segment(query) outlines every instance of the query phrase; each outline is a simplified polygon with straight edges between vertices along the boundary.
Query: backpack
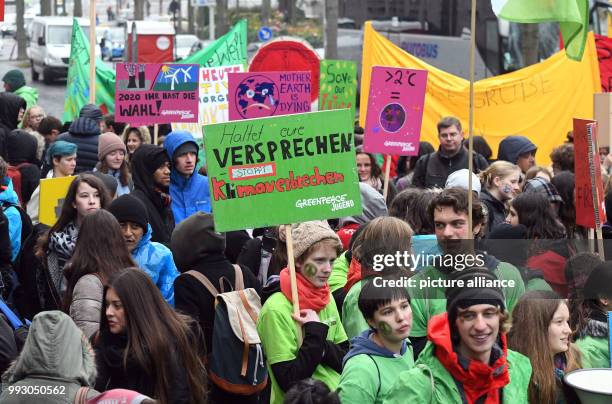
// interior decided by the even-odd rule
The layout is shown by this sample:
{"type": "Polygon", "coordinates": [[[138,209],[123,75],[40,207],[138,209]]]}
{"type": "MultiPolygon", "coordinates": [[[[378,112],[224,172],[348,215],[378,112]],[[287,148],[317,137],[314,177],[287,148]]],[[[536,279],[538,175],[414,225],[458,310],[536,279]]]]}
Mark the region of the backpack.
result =
{"type": "Polygon", "coordinates": [[[261,306],[260,298],[253,288],[244,289],[244,283],[242,271],[238,265],[234,265],[235,273],[235,290],[224,293],[223,280],[229,281],[223,276],[220,281],[221,287],[220,293],[205,275],[195,270],[185,272],[197,279],[215,298],[215,317],[214,321],[212,349],[209,354],[207,366],[210,380],[221,389],[234,394],[247,396],[255,394],[263,390],[267,384],[267,373],[260,338],[257,332],[256,325],[261,306]]]}
{"type": "Polygon", "coordinates": [[[23,246],[26,241],[33,231],[34,226],[30,217],[27,213],[22,207],[18,205],[14,205],[7,203],[2,203],[1,206],[4,213],[8,208],[13,207],[19,212],[22,227],[21,228],[21,245],[23,246]]]}
{"type": "Polygon", "coordinates": [[[20,164],[16,166],[9,165],[7,171],[7,176],[11,179],[13,184],[13,188],[17,195],[20,205],[23,203],[22,193],[21,192],[22,178],[20,168],[30,163],[25,162],[20,164]]]}

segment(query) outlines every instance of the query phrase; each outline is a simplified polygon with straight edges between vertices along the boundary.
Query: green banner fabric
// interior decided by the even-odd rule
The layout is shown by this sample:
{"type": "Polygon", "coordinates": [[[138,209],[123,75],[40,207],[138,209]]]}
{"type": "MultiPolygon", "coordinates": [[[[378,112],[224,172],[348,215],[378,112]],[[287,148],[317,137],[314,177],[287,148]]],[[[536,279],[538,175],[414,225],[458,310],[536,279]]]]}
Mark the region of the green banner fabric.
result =
{"type": "Polygon", "coordinates": [[[253,228],[315,220],[351,216],[362,212],[354,148],[353,123],[348,109],[335,110],[229,122],[204,126],[203,131],[206,145],[207,165],[216,232],[253,228]]]}
{"type": "MultiPolygon", "coordinates": [[[[89,42],[75,18],[74,18],[71,42],[71,49],[67,80],[67,85],[64,106],[64,112],[62,118],[64,122],[72,121],[77,118],[81,108],[85,105],[89,103],[90,87],[90,53],[89,42]]],[[[96,79],[95,88],[96,100],[95,104],[101,107],[104,113],[113,113],[115,100],[115,72],[98,58],[96,61],[96,79]]]]}
{"type": "Polygon", "coordinates": [[[198,64],[204,67],[217,67],[241,64],[245,65],[248,63],[247,48],[247,20],[243,19],[233,26],[231,30],[222,36],[209,46],[180,61],[181,64],[198,64]]]}
{"type": "Polygon", "coordinates": [[[357,70],[355,62],[342,60],[322,60],[320,66],[319,111],[336,109],[349,108],[351,112],[351,116],[354,121],[355,118],[355,109],[357,86],[357,70]]]}

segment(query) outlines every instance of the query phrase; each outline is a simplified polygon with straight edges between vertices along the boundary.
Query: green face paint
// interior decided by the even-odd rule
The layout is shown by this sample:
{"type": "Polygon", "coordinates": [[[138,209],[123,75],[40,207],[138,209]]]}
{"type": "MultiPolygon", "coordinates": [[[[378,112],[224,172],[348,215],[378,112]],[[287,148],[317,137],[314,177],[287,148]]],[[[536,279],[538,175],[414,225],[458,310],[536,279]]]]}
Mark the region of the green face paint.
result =
{"type": "Polygon", "coordinates": [[[383,321],[380,321],[378,324],[378,330],[384,335],[390,335],[392,332],[392,328],[390,325],[383,321]]]}
{"type": "Polygon", "coordinates": [[[304,266],[303,271],[305,275],[309,277],[313,277],[315,276],[317,272],[317,268],[314,264],[310,263],[306,263],[304,266]]]}

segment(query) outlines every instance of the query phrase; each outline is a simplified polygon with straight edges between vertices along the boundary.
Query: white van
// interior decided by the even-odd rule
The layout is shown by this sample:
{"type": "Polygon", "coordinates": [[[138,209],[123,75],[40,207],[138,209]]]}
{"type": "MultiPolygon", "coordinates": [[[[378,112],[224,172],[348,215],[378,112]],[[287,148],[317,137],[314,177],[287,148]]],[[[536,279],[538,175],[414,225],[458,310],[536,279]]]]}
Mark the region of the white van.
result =
{"type": "MultiPolygon", "coordinates": [[[[32,79],[35,81],[39,80],[41,74],[44,81],[47,85],[57,78],[66,78],[68,69],[71,46],[73,19],[72,17],[50,17],[35,17],[31,23],[28,48],[27,53],[31,63],[32,75],[32,79]]],[[[89,37],[89,20],[81,18],[76,18],[87,39],[89,37]]],[[[100,49],[96,45],[96,54],[100,54],[100,49]]]]}

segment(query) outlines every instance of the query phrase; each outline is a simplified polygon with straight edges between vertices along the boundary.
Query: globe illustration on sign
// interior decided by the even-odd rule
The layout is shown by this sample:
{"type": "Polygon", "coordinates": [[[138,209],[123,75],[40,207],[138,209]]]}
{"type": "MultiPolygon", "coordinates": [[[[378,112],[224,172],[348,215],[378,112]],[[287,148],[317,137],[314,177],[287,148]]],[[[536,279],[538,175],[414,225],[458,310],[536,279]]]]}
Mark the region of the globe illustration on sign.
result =
{"type": "Polygon", "coordinates": [[[396,132],[404,125],[406,118],[406,113],[402,105],[397,103],[392,103],[385,106],[382,110],[380,116],[380,124],[385,131],[390,132],[396,132]]]}
{"type": "Polygon", "coordinates": [[[278,87],[274,81],[267,77],[262,75],[254,75],[244,79],[237,87],[235,99],[236,107],[242,118],[248,119],[272,116],[275,113],[279,103],[278,87]]]}

